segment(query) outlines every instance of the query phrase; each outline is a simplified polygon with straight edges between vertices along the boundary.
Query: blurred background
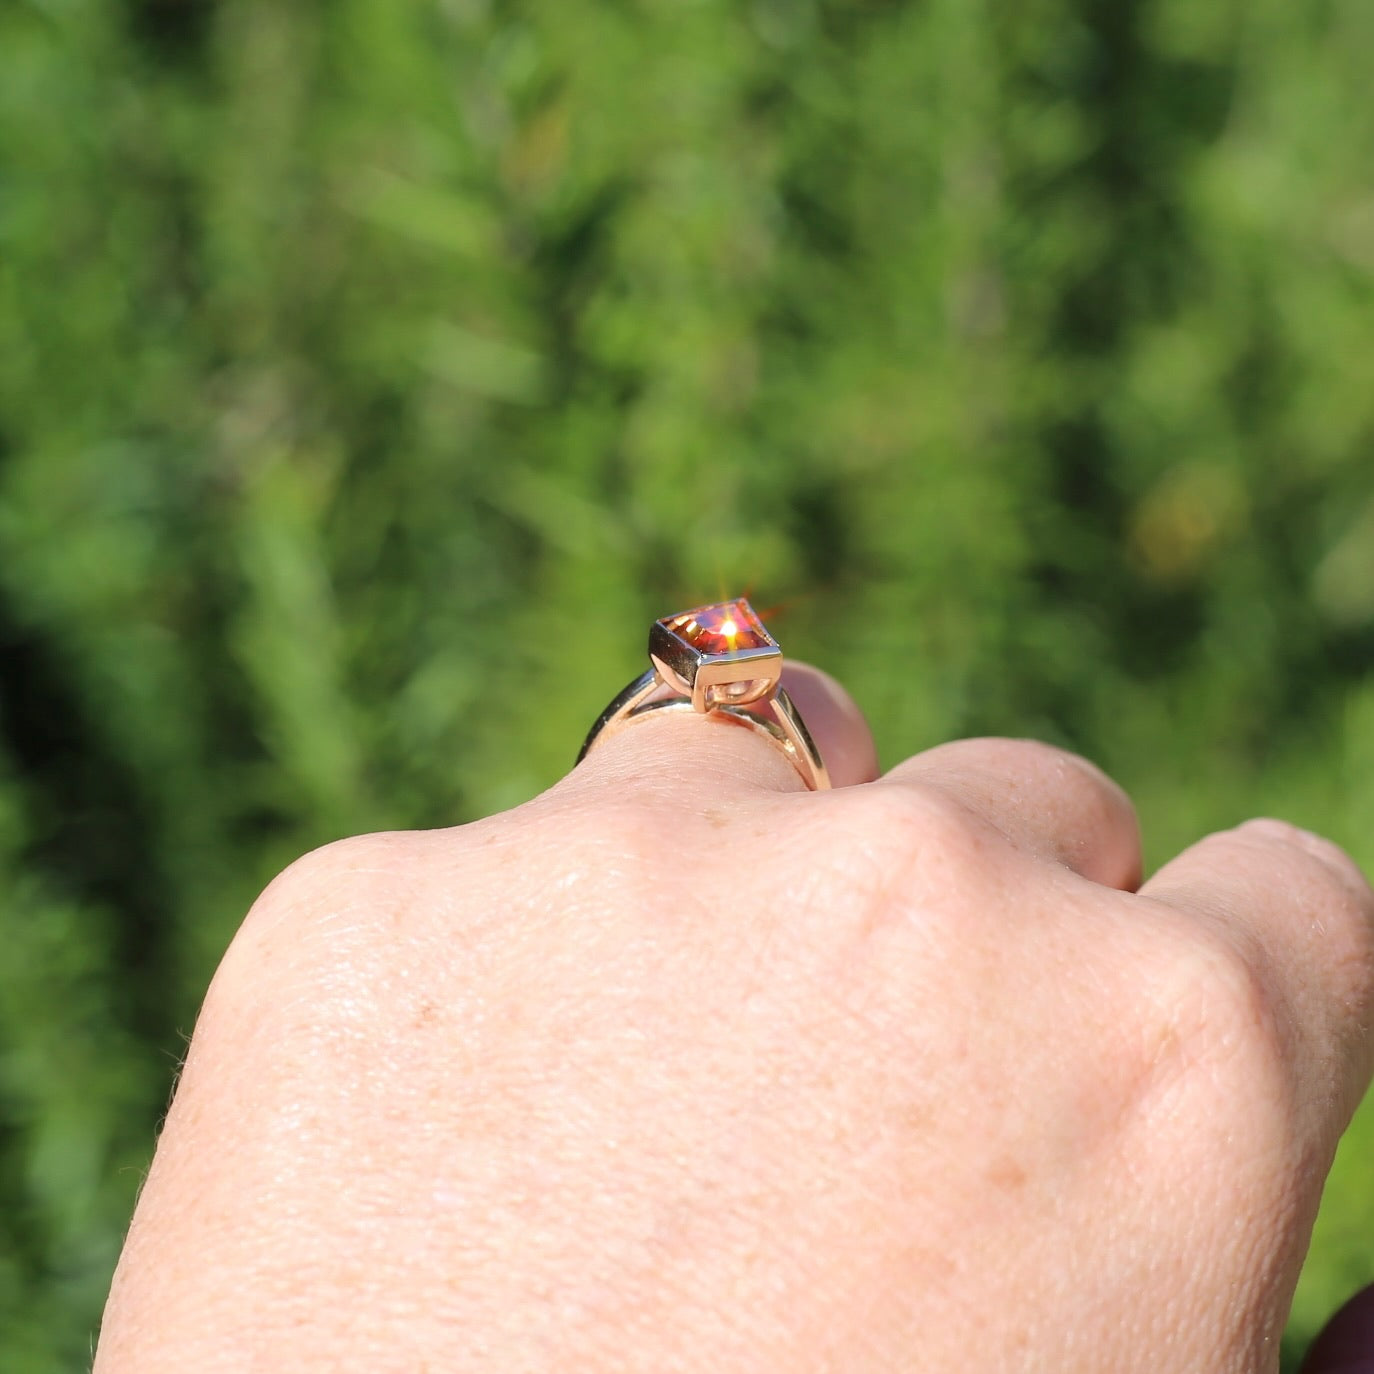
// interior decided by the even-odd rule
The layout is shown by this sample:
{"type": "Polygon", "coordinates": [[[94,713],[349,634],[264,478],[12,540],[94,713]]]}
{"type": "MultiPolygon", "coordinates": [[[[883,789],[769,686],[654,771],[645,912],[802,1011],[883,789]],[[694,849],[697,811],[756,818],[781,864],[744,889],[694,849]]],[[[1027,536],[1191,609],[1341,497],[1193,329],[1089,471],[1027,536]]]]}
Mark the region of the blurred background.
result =
{"type": "MultiPolygon", "coordinates": [[[[1354,0],[511,0],[5,0],[0,6],[0,1366],[14,1374],[83,1370],[120,1240],[205,983],[250,901],[274,872],[307,848],[354,831],[453,824],[522,801],[563,773],[599,707],[641,667],[647,622],[666,611],[749,589],[790,651],[842,673],[873,721],[885,763],[953,735],[987,732],[1039,735],[1090,754],[1138,798],[1152,865],[1205,830],[1268,811],[1329,833],[1374,867],[1374,6],[1354,0]]],[[[1374,1274],[1374,1113],[1366,1109],[1339,1160],[1288,1334],[1288,1365],[1338,1298],[1374,1274]]]]}

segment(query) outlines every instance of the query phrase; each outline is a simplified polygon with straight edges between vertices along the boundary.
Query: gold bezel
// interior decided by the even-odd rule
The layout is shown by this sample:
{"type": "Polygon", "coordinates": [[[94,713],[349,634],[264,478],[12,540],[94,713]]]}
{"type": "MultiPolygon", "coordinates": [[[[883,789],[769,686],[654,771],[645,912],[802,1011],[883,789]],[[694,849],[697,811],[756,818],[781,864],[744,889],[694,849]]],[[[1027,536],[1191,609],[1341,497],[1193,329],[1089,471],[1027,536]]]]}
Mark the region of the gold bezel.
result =
{"type": "MultiPolygon", "coordinates": [[[[670,628],[667,622],[681,618],[681,614],[656,621],[651,627],[649,637],[649,657],[664,681],[690,699],[694,709],[702,713],[718,706],[738,706],[757,701],[772,694],[780,681],[783,661],[782,651],[742,597],[741,601],[759,625],[767,646],[713,654],[700,650],[670,628]],[[723,693],[719,690],[733,684],[752,684],[747,692],[737,695],[723,693]]],[[[713,610],[714,606],[733,603],[713,603],[699,608],[690,615],[713,610]]]]}

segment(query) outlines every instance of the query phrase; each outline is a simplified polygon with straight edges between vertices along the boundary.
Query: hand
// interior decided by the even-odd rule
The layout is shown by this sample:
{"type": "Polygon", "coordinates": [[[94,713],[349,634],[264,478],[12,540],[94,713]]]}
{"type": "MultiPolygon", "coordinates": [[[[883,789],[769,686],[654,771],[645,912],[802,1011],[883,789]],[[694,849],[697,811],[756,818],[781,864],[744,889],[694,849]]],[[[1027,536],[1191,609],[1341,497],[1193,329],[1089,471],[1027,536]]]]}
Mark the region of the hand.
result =
{"type": "Polygon", "coordinates": [[[96,1374],[237,1370],[793,1372],[1046,1371],[1270,1371],[1334,1146],[1369,1080],[1374,1043],[1374,893],[1334,845],[1272,820],[1203,839],[1140,886],[1136,821],[1124,793],[1083,760],[1027,741],[971,740],[927,751],[875,781],[872,746],[858,713],[827,678],[791,668],[788,683],[842,785],[806,794],[780,751],[752,732],[688,713],[654,716],[605,741],[565,781],[524,807],[457,830],[360,837],[311,854],[276,881],[252,910],[212,984],[113,1286],[96,1374]]]}

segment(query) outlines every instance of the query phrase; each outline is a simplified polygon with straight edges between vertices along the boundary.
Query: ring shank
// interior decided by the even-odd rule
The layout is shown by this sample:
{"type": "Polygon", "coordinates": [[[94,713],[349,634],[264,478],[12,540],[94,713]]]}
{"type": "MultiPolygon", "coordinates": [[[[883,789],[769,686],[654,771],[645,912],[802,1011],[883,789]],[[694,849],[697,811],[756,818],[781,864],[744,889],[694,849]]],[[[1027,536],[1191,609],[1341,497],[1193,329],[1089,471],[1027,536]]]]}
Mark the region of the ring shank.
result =
{"type": "MultiPolygon", "coordinates": [[[[789,695],[780,685],[768,697],[745,705],[718,704],[705,714],[725,716],[766,736],[783,750],[808,788],[823,791],[831,786],[828,770],[812,737],[789,695]]],[[[579,763],[600,740],[623,729],[635,721],[662,710],[694,710],[692,699],[677,695],[659,698],[654,695],[666,685],[656,669],[650,669],[630,683],[608,704],[591,729],[578,755],[579,763]]]]}
{"type": "Polygon", "coordinates": [[[644,705],[657,689],[664,684],[656,669],[651,668],[626,686],[603,710],[591,728],[578,753],[576,762],[580,763],[603,734],[609,730],[613,733],[622,725],[641,711],[644,705]]]}

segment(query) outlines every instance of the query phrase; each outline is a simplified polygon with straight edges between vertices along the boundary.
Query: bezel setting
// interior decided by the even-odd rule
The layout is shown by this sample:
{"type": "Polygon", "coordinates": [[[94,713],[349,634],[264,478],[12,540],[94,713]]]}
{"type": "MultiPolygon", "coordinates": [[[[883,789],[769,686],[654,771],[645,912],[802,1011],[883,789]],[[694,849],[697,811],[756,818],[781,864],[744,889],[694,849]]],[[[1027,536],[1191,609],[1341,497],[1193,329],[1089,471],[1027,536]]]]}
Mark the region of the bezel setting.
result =
{"type": "Polygon", "coordinates": [[[694,710],[701,712],[728,706],[742,706],[770,696],[780,684],[783,653],[745,598],[714,603],[658,620],[650,627],[648,656],[665,683],[690,699],[694,710]],[[748,647],[716,649],[713,642],[723,640],[729,645],[739,638],[748,647]]]}
{"type": "Polygon", "coordinates": [[[579,763],[599,741],[641,721],[676,712],[697,712],[724,724],[746,728],[777,745],[790,761],[805,786],[813,792],[831,787],[828,769],[805,723],[781,682],[782,651],[744,598],[736,598],[662,618],[651,626],[649,640],[650,667],[619,692],[596,719],[578,754],[579,763]]]}

